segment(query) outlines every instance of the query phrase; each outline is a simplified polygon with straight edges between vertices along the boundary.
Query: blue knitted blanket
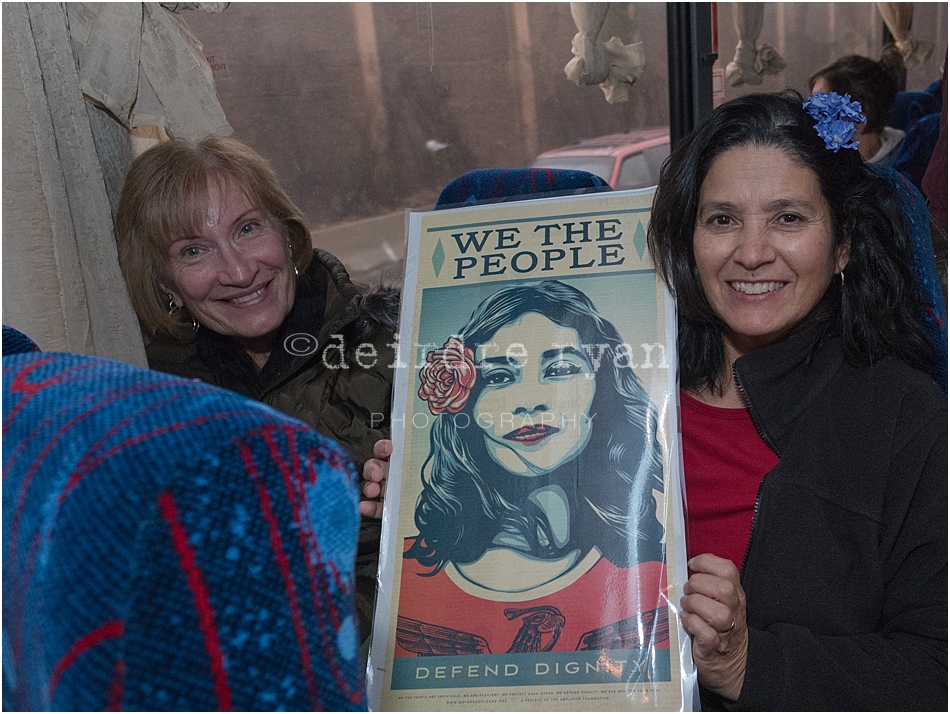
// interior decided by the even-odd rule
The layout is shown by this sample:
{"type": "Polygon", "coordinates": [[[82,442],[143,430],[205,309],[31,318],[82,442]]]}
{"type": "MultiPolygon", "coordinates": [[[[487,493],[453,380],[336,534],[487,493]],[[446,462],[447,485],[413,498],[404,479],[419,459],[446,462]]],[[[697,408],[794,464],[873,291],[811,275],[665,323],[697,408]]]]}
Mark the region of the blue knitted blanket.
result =
{"type": "Polygon", "coordinates": [[[353,567],[358,526],[356,474],[336,446],[302,424],[262,405],[213,387],[93,357],[36,352],[3,357],[3,560],[4,710],[351,710],[366,709],[353,598],[353,567]]]}

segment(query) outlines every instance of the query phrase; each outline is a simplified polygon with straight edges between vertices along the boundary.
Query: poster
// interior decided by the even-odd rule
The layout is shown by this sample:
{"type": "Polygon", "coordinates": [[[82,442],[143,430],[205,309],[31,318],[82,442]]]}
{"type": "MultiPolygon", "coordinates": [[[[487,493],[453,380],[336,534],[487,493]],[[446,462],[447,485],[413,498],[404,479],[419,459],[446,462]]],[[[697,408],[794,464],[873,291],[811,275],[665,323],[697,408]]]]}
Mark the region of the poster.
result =
{"type": "Polygon", "coordinates": [[[408,252],[395,385],[391,471],[384,511],[379,590],[368,673],[370,709],[383,711],[506,710],[676,710],[692,708],[695,683],[688,642],[676,615],[686,573],[675,369],[675,316],[672,302],[652,266],[645,240],[653,192],[646,190],[532,200],[410,214],[408,252]]]}

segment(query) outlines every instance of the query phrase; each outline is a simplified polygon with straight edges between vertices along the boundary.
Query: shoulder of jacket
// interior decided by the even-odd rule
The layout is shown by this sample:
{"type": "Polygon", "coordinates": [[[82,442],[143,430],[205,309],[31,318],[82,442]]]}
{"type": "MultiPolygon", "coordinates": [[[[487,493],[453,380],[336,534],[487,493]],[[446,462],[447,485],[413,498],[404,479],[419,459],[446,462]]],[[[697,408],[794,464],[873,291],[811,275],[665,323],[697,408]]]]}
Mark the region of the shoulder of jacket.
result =
{"type": "Polygon", "coordinates": [[[922,407],[947,410],[946,394],[941,390],[931,376],[906,364],[901,360],[894,358],[886,358],[869,365],[851,367],[854,371],[855,388],[862,384],[872,391],[890,393],[904,400],[916,403],[922,407]]]}
{"type": "Polygon", "coordinates": [[[894,359],[884,360],[876,365],[877,377],[884,388],[896,392],[899,401],[897,418],[905,429],[915,430],[922,427],[925,422],[944,425],[941,429],[945,434],[948,405],[946,393],[941,389],[930,375],[913,368],[902,361],[894,359]]]}
{"type": "Polygon", "coordinates": [[[886,358],[869,365],[857,366],[845,363],[822,395],[821,404],[834,415],[833,419],[845,421],[863,431],[881,438],[888,433],[895,444],[928,434],[930,439],[946,438],[947,397],[929,375],[913,368],[897,358],[886,358]]]}
{"type": "Polygon", "coordinates": [[[312,280],[327,286],[328,290],[335,292],[336,296],[328,295],[328,305],[333,297],[341,298],[347,302],[357,302],[360,297],[360,291],[351,280],[347,271],[342,262],[329,252],[316,248],[313,252],[313,258],[307,270],[307,274],[312,280]]]}
{"type": "Polygon", "coordinates": [[[310,278],[328,286],[327,304],[328,324],[336,323],[335,329],[354,339],[365,341],[382,332],[390,335],[397,330],[401,295],[401,290],[395,287],[382,285],[363,287],[353,284],[345,267],[335,256],[321,249],[315,249],[313,261],[307,271],[310,278]],[[339,321],[330,318],[331,311],[337,313],[332,317],[341,317],[339,321]]]}

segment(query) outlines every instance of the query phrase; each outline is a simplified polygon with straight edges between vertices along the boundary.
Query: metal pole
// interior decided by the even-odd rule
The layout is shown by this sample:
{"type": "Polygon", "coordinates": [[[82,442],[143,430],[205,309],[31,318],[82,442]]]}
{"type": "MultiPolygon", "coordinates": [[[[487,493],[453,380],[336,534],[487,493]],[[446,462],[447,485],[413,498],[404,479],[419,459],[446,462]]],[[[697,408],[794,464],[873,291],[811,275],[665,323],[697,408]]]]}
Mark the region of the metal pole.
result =
{"type": "Polygon", "coordinates": [[[667,2],[667,14],[668,58],[671,148],[712,112],[712,67],[719,55],[712,52],[711,3],[689,3],[667,2]]]}

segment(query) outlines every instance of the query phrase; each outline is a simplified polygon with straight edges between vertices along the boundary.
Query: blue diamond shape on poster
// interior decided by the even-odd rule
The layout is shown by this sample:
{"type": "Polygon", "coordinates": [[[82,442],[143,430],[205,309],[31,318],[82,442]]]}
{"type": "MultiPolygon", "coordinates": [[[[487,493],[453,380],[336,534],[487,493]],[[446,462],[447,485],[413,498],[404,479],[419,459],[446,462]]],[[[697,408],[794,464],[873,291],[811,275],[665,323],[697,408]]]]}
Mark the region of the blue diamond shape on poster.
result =
{"type": "Polygon", "coordinates": [[[646,249],[647,237],[642,222],[639,221],[633,237],[633,243],[641,260],[643,258],[645,247],[646,249]]]}
{"type": "Polygon", "coordinates": [[[432,256],[432,263],[435,273],[436,278],[438,278],[445,259],[445,252],[442,245],[441,239],[439,239],[432,256]]]}

